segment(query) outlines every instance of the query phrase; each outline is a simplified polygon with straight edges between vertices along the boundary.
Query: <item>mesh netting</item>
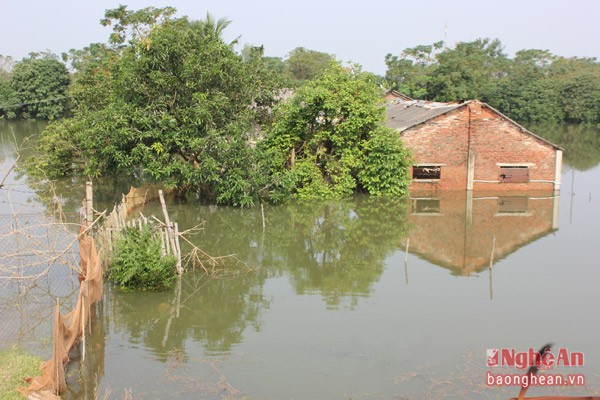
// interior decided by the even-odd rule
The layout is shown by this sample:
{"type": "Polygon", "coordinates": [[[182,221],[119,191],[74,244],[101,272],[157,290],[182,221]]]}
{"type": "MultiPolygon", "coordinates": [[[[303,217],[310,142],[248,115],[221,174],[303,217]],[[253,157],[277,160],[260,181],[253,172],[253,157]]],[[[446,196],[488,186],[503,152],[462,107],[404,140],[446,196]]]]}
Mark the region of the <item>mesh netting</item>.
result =
{"type": "Polygon", "coordinates": [[[66,391],[66,386],[64,366],[69,360],[69,352],[82,338],[89,320],[91,305],[101,300],[103,293],[103,282],[101,265],[93,238],[84,233],[84,227],[81,227],[79,242],[81,264],[80,289],[76,305],[74,309],[66,315],[60,315],[58,303],[55,309],[54,325],[53,354],[51,359],[42,365],[42,375],[26,379],[29,383],[28,388],[19,388],[20,392],[26,396],[33,392],[49,391],[58,394],[66,391]]]}

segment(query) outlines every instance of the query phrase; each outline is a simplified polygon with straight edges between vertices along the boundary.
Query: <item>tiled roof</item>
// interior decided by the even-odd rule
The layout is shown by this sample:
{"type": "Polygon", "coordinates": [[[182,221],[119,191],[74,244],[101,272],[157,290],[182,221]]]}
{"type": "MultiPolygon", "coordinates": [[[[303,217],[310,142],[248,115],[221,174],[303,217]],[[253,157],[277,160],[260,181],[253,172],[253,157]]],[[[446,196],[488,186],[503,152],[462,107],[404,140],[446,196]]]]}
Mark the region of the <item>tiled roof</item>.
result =
{"type": "Polygon", "coordinates": [[[460,107],[468,103],[446,103],[430,102],[419,100],[406,101],[396,100],[386,105],[387,121],[387,126],[399,131],[403,131],[414,126],[422,123],[460,107]]]}

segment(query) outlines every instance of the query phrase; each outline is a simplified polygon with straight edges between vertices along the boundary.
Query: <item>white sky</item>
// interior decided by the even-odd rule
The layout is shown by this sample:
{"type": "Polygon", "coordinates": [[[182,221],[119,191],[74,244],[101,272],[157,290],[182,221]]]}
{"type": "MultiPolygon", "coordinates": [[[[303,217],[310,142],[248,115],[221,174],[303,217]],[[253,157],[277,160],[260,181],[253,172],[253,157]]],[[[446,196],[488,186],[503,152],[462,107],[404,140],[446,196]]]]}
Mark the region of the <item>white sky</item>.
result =
{"type": "Polygon", "coordinates": [[[99,25],[105,9],[114,8],[121,3],[127,4],[130,10],[151,6],[161,7],[168,5],[176,7],[179,15],[187,15],[194,19],[202,19],[208,11],[217,18],[224,16],[233,21],[224,36],[230,41],[241,34],[241,43],[263,44],[267,56],[285,56],[289,51],[298,46],[335,54],[340,60],[358,62],[367,70],[380,74],[385,73],[384,57],[389,52],[399,55],[404,48],[444,40],[444,27],[447,22],[448,43],[473,40],[480,37],[500,38],[509,56],[521,49],[548,49],[555,54],[565,56],[600,57],[600,0],[505,0],[501,1],[469,0],[456,1],[388,0],[305,0],[290,2],[283,0],[258,0],[254,1],[224,0],[185,1],[181,0],[95,0],[0,0],[0,54],[13,56],[17,61],[32,51],[51,50],[58,54],[71,48],[81,48],[92,42],[106,42],[110,30],[99,25]]]}

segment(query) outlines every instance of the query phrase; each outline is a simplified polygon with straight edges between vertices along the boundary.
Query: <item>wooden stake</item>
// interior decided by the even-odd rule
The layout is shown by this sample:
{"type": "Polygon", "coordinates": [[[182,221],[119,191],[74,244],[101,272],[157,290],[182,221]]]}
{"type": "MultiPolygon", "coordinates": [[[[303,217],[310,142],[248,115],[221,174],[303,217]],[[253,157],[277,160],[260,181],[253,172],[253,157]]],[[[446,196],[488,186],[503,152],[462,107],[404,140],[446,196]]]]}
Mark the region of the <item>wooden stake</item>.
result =
{"type": "Polygon", "coordinates": [[[492,243],[492,247],[491,251],[490,260],[489,269],[491,270],[493,266],[493,262],[495,246],[495,234],[493,237],[492,243]]]}
{"type": "Polygon", "coordinates": [[[86,219],[85,224],[86,222],[86,227],[89,227],[89,223],[90,225],[94,219],[93,212],[93,190],[92,181],[88,181],[87,183],[86,181],[86,219]]]}
{"type": "Polygon", "coordinates": [[[179,236],[178,223],[176,222],[174,223],[175,233],[175,239],[176,251],[177,263],[176,267],[179,275],[181,276],[183,272],[182,265],[181,256],[181,252],[179,240],[179,236]]]}
{"type": "MultiPolygon", "coordinates": [[[[172,228],[167,209],[162,190],[159,190],[159,197],[166,224],[170,242],[172,248],[175,253],[176,250],[175,237],[172,228]]],[[[181,276],[182,272],[181,266],[179,263],[176,265],[177,269],[177,273],[181,276]]]]}
{"type": "Polygon", "coordinates": [[[82,296],[82,318],[81,322],[82,328],[82,363],[85,362],[85,350],[86,342],[85,315],[85,298],[86,297],[82,296]]]}
{"type": "Polygon", "coordinates": [[[489,287],[490,295],[490,300],[494,299],[493,298],[493,294],[492,275],[492,271],[494,254],[495,246],[495,234],[493,237],[492,244],[492,248],[490,257],[489,272],[489,281],[490,289],[489,287]]]}
{"type": "Polygon", "coordinates": [[[264,210],[263,203],[260,204],[261,208],[262,220],[262,225],[264,231],[265,228],[265,221],[264,210]]]}

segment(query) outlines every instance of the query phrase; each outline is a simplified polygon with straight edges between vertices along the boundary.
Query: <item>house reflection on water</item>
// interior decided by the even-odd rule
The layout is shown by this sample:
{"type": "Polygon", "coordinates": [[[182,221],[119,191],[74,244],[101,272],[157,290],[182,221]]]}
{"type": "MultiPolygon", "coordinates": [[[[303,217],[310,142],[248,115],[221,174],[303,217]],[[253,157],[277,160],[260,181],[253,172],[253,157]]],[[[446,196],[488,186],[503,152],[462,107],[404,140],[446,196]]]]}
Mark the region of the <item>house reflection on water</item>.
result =
{"type": "Polygon", "coordinates": [[[485,192],[457,191],[439,192],[434,194],[411,192],[411,203],[409,219],[411,227],[408,237],[401,242],[402,249],[408,248],[409,252],[440,266],[451,270],[454,275],[470,276],[489,267],[493,246],[494,250],[493,262],[503,259],[520,248],[557,230],[558,222],[559,196],[553,190],[540,192],[485,192]]]}

